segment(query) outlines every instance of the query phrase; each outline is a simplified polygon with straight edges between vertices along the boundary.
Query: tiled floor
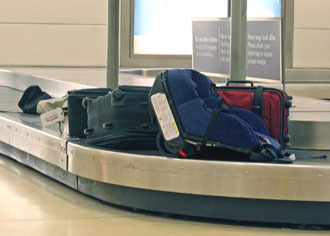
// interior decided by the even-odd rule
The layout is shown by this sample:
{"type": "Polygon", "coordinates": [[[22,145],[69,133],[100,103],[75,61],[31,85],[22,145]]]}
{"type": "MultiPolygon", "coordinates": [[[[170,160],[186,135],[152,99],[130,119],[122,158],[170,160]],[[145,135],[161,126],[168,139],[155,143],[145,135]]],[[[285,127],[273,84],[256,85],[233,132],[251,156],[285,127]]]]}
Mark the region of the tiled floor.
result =
{"type": "MultiPolygon", "coordinates": [[[[290,229],[284,229],[280,227],[273,227],[262,225],[254,226],[225,223],[220,221],[207,221],[199,219],[192,219],[173,217],[166,217],[139,212],[135,212],[103,203],[99,201],[85,196],[49,178],[6,157],[0,156],[0,236],[90,236],[125,235],[129,236],[142,235],[150,235],[154,236],[161,235],[175,235],[186,236],[201,235],[206,236],[210,235],[247,236],[254,235],[258,236],[279,235],[330,235],[330,231],[314,231],[290,229]]],[[[105,84],[105,68],[95,68],[8,68],[18,72],[25,73],[53,79],[57,79],[88,84],[95,86],[101,86],[105,84]]],[[[147,84],[151,82],[142,78],[141,82],[147,84]]]]}

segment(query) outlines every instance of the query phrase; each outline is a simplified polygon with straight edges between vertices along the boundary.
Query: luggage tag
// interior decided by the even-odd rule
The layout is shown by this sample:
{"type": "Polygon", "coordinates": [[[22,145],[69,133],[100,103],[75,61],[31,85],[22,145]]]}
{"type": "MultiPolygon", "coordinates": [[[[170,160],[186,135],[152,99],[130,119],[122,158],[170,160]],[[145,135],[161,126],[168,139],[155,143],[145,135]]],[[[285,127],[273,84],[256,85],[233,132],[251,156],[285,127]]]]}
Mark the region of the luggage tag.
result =
{"type": "Polygon", "coordinates": [[[57,122],[65,121],[64,120],[64,113],[62,109],[63,108],[57,108],[55,109],[50,111],[42,114],[40,115],[41,121],[43,127],[46,126],[53,124],[57,122]]]}
{"type": "Polygon", "coordinates": [[[174,139],[180,136],[180,134],[176,123],[172,112],[165,94],[163,93],[158,93],[151,96],[151,101],[157,118],[164,137],[167,141],[174,139]]]}

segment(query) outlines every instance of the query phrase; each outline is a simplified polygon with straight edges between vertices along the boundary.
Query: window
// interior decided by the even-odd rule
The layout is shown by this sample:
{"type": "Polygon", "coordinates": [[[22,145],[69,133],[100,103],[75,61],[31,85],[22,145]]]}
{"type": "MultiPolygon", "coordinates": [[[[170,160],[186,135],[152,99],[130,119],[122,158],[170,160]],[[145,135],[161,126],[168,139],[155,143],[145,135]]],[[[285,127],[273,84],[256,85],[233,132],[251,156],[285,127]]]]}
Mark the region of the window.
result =
{"type": "Polygon", "coordinates": [[[247,0],[247,16],[250,17],[281,17],[281,8],[282,0],[247,0]]]}
{"type": "Polygon", "coordinates": [[[184,67],[188,68],[192,66],[191,53],[192,55],[192,34],[191,17],[227,17],[228,7],[228,0],[123,0],[121,3],[121,47],[120,67],[148,67],[171,68],[184,67]]]}
{"type": "Polygon", "coordinates": [[[228,0],[156,0],[135,0],[134,6],[134,54],[183,55],[192,55],[192,18],[199,17],[227,17],[228,9],[228,0]]]}
{"type": "MultiPolygon", "coordinates": [[[[166,67],[170,68],[181,67],[191,67],[192,41],[192,18],[228,17],[229,0],[123,0],[121,3],[121,54],[120,63],[121,67],[157,67],[161,68],[166,67]]],[[[282,0],[248,0],[248,17],[280,17],[282,0]]]]}

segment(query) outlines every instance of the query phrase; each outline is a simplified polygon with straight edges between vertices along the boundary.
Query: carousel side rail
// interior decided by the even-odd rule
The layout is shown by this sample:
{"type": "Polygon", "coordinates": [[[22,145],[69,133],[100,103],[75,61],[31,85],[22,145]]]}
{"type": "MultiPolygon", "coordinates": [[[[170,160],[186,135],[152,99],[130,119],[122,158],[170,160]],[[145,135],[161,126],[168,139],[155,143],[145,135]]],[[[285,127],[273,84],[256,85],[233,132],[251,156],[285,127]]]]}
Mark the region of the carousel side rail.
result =
{"type": "Polygon", "coordinates": [[[23,74],[0,69],[0,86],[5,86],[23,91],[28,87],[32,85],[38,85],[42,90],[46,90],[51,96],[58,97],[62,97],[67,91],[72,90],[84,88],[89,88],[90,86],[79,84],[64,81],[60,81],[46,78],[43,78],[35,76],[23,74]]]}
{"type": "MultiPolygon", "coordinates": [[[[292,164],[242,162],[214,160],[193,160],[163,157],[156,152],[124,152],[99,148],[85,144],[84,140],[68,140],[62,138],[56,126],[42,129],[39,116],[33,115],[10,113],[0,113],[0,152],[61,182],[81,192],[107,202],[140,209],[178,214],[228,219],[288,223],[323,224],[330,225],[330,161],[326,159],[299,160],[292,164]],[[317,211],[318,217],[314,217],[317,211]]],[[[313,142],[309,140],[313,137],[329,140],[327,136],[330,122],[327,118],[330,106],[327,102],[297,98],[291,115],[290,128],[295,131],[290,135],[297,140],[292,149],[301,153],[318,152],[325,154],[329,154],[327,143],[313,142]],[[304,143],[302,121],[307,122],[309,137],[304,143]],[[320,136],[314,132],[315,122],[318,132],[323,132],[320,136]],[[300,109],[301,105],[306,105],[306,109],[300,109]],[[317,118],[313,119],[313,113],[317,114],[317,118]],[[324,124],[323,128],[318,126],[324,124]]],[[[50,80],[28,76],[15,74],[5,71],[0,71],[1,86],[11,87],[14,79],[21,90],[31,84],[43,84],[43,89],[53,95],[60,95],[67,90],[76,89],[73,84],[50,80]],[[25,85],[21,82],[26,80],[25,85]],[[3,81],[2,76],[6,77],[3,81]]]]}

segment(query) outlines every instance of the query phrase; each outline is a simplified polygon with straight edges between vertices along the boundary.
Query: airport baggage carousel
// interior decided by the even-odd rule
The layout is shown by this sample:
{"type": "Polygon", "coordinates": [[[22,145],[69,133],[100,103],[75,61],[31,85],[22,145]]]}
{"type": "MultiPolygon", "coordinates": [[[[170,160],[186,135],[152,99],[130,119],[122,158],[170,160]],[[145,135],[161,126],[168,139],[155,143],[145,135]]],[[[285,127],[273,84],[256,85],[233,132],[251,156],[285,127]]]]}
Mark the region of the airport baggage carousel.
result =
{"type": "MultiPolygon", "coordinates": [[[[106,202],[132,208],[165,213],[222,219],[245,221],[280,223],[330,225],[330,158],[320,159],[297,160],[292,164],[243,162],[239,161],[227,161],[228,158],[216,160],[196,160],[169,158],[162,156],[156,151],[134,152],[125,152],[103,149],[87,145],[83,139],[62,139],[57,124],[45,128],[41,126],[40,117],[36,115],[23,114],[17,105],[24,89],[31,85],[36,84],[55,97],[63,96],[68,90],[86,88],[87,86],[24,75],[6,71],[0,71],[0,152],[5,155],[50,177],[78,191],[106,202]]],[[[330,105],[328,101],[298,97],[294,97],[290,117],[291,150],[300,156],[330,155],[330,105]]]]}

